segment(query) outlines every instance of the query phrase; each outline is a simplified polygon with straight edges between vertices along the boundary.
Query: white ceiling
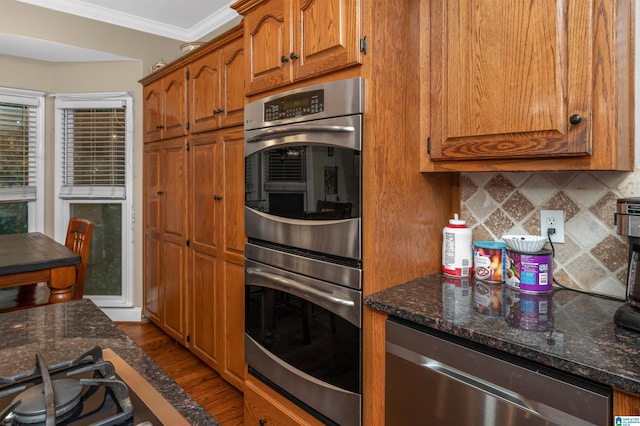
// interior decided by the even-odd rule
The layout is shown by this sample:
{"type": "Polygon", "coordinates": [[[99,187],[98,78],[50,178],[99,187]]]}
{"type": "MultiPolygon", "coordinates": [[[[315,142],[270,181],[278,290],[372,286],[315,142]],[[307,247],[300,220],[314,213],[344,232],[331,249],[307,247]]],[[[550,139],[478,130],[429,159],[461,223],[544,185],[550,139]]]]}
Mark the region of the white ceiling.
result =
{"type": "MultiPolygon", "coordinates": [[[[148,33],[181,41],[195,41],[224,25],[238,16],[236,12],[228,6],[234,1],[224,0],[17,0],[25,3],[148,33]]],[[[22,37],[4,33],[0,31],[0,54],[10,55],[55,62],[128,60],[128,59],[109,54],[26,37],[22,37]]]]}

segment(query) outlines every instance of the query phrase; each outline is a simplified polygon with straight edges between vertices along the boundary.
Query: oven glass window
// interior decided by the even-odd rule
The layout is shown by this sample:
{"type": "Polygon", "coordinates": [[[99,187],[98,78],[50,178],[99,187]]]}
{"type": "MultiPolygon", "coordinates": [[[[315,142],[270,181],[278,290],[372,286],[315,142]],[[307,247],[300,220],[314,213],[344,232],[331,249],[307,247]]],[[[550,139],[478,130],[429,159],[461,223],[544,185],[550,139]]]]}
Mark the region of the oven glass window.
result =
{"type": "Polygon", "coordinates": [[[246,285],[246,333],[275,356],[296,368],[322,381],[355,393],[360,393],[360,329],[349,322],[317,305],[288,293],[260,286],[246,285]]]}
{"type": "Polygon", "coordinates": [[[245,205],[259,211],[282,217],[295,219],[328,220],[355,218],[360,217],[360,152],[352,149],[326,146],[298,146],[274,147],[255,153],[245,158],[245,205]]]}

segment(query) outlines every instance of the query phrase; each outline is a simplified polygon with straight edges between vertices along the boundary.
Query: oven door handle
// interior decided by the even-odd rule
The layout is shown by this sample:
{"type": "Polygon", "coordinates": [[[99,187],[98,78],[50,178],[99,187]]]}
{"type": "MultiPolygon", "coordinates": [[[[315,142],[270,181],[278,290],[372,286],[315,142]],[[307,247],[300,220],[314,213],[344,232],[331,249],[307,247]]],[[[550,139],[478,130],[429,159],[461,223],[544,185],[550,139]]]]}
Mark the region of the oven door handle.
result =
{"type": "Polygon", "coordinates": [[[305,133],[351,133],[355,132],[355,128],[352,126],[317,126],[307,125],[303,126],[299,125],[290,125],[276,128],[263,130],[258,134],[247,139],[246,143],[255,143],[284,136],[297,135],[305,133]]]}
{"type": "Polygon", "coordinates": [[[320,298],[331,303],[350,307],[354,307],[356,305],[353,301],[340,298],[316,289],[312,287],[303,285],[293,280],[255,268],[247,268],[246,272],[251,275],[261,277],[269,281],[274,288],[285,291],[289,290],[293,290],[300,294],[303,294],[320,298]]]}

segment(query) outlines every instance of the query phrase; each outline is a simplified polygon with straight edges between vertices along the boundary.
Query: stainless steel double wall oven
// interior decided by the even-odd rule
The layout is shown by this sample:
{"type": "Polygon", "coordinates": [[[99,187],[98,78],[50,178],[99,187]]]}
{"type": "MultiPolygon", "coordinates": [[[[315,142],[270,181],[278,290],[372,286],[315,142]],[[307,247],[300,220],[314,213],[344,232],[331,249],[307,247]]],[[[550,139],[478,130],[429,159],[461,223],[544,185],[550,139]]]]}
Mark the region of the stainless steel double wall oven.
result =
{"type": "Polygon", "coordinates": [[[327,424],[356,425],[361,423],[362,362],[361,349],[362,294],[361,203],[362,128],[364,82],[360,77],[306,87],[262,99],[245,105],[245,229],[248,240],[245,253],[245,356],[251,373],[327,424]]]}

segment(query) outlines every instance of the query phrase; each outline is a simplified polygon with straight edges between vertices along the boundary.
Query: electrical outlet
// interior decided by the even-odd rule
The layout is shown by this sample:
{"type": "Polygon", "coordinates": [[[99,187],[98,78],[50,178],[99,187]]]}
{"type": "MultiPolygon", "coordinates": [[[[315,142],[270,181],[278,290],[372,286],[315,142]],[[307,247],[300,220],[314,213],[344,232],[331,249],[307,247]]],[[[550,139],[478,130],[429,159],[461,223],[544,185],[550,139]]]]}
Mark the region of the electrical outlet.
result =
{"type": "Polygon", "coordinates": [[[564,210],[540,210],[541,230],[541,235],[544,237],[549,237],[551,242],[556,243],[565,243],[564,228],[564,210]],[[551,227],[555,232],[548,236],[548,231],[551,227]]]}

